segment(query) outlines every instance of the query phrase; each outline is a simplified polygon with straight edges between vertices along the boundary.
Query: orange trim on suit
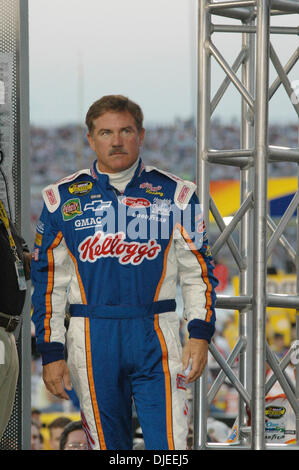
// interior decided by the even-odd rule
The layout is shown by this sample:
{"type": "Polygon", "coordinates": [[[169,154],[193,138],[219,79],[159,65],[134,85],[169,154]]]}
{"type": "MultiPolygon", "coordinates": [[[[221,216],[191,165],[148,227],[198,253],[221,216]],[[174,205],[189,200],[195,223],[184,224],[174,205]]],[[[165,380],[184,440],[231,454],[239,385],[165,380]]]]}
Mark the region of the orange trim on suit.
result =
{"type": "Polygon", "coordinates": [[[47,250],[48,264],[48,278],[47,289],[45,297],[46,313],[44,321],[44,327],[45,331],[44,340],[46,343],[50,342],[51,331],[50,322],[52,315],[52,300],[51,298],[53,290],[54,282],[54,261],[53,250],[60,244],[63,237],[62,233],[60,231],[56,237],[49,249],[47,250]]]}
{"type": "Polygon", "coordinates": [[[205,262],[203,257],[194,244],[190,238],[189,235],[183,226],[179,225],[180,231],[184,239],[189,246],[191,251],[196,257],[201,267],[203,280],[207,287],[205,295],[206,299],[206,306],[207,312],[205,320],[208,322],[211,320],[212,314],[211,306],[212,304],[212,295],[211,297],[212,290],[212,286],[209,280],[207,266],[205,262]]]}
{"type": "MultiPolygon", "coordinates": [[[[166,407],[166,415],[167,437],[169,448],[169,450],[174,450],[173,429],[172,405],[171,381],[168,360],[168,353],[167,348],[163,334],[161,329],[159,325],[159,315],[155,313],[154,326],[161,346],[162,352],[162,365],[165,378],[165,385],[166,407]]],[[[173,236],[173,232],[170,239],[164,255],[163,266],[162,274],[155,293],[154,301],[158,300],[162,284],[165,277],[167,265],[167,259],[169,251],[172,242],[173,236]]]]}

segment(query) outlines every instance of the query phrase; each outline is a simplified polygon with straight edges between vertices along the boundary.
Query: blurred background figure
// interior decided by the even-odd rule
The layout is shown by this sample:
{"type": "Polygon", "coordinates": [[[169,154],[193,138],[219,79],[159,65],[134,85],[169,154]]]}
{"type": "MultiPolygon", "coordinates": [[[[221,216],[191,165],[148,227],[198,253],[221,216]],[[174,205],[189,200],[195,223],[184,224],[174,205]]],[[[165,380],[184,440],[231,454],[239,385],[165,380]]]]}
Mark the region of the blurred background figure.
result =
{"type": "Polygon", "coordinates": [[[32,421],[31,424],[31,450],[43,450],[43,440],[41,435],[40,430],[36,422],[32,421]]]}
{"type": "Polygon", "coordinates": [[[31,413],[31,420],[40,428],[42,426],[41,419],[41,411],[35,408],[32,408],[31,413]]]}
{"type": "Polygon", "coordinates": [[[88,445],[86,435],[82,425],[82,421],[76,421],[68,424],[64,429],[61,435],[60,442],[60,450],[88,450],[88,445]]]}
{"type": "Polygon", "coordinates": [[[63,416],[53,420],[49,425],[48,427],[49,431],[49,442],[50,450],[60,450],[60,441],[61,435],[64,429],[68,424],[72,422],[69,418],[63,416]]]}
{"type": "Polygon", "coordinates": [[[1,298],[0,296],[0,439],[4,433],[10,418],[13,407],[19,371],[19,360],[14,333],[20,321],[20,317],[24,306],[27,286],[26,281],[30,279],[30,266],[31,256],[27,245],[23,238],[19,235],[14,225],[8,215],[2,201],[0,199],[0,264],[2,268],[0,272],[1,298]]]}
{"type": "Polygon", "coordinates": [[[284,336],[283,334],[279,332],[275,332],[273,336],[272,344],[272,348],[276,355],[278,359],[282,359],[282,358],[286,353],[288,351],[288,347],[285,345],[285,341],[284,336]]]}

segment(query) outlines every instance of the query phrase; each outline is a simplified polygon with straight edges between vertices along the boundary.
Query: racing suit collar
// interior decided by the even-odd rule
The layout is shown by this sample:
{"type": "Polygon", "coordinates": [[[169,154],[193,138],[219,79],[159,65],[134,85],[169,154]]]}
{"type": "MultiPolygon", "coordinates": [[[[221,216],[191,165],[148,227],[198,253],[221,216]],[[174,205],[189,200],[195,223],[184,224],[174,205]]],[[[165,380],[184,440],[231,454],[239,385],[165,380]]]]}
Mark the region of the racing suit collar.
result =
{"type": "MultiPolygon", "coordinates": [[[[91,173],[92,177],[96,180],[104,187],[108,189],[110,189],[114,187],[110,184],[109,175],[110,174],[99,172],[98,168],[97,167],[97,160],[95,160],[91,169],[91,173]]],[[[127,186],[130,186],[134,184],[135,180],[139,177],[142,172],[144,168],[144,165],[141,158],[139,158],[137,167],[135,171],[133,176],[129,182],[127,186]]]]}

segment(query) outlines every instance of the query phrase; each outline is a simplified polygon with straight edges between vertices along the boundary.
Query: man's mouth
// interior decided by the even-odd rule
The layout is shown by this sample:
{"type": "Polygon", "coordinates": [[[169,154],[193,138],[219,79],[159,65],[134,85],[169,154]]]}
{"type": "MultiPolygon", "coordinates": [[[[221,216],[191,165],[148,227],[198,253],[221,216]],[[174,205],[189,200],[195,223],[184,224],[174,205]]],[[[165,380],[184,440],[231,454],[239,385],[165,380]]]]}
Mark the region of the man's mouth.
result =
{"type": "Polygon", "coordinates": [[[115,155],[119,155],[119,154],[123,155],[127,155],[128,153],[126,151],[119,149],[113,149],[115,150],[111,150],[109,153],[110,156],[115,155]]]}

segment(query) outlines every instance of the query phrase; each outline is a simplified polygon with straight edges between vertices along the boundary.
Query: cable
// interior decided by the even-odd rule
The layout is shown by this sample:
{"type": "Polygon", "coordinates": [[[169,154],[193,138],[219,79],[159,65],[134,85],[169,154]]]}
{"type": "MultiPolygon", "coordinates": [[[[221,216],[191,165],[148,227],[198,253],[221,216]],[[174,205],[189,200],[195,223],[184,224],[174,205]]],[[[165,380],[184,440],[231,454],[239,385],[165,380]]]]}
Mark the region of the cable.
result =
{"type": "Polygon", "coordinates": [[[5,184],[5,188],[7,201],[9,216],[10,220],[12,216],[10,201],[9,197],[7,180],[5,175],[1,167],[2,164],[4,159],[4,154],[0,147],[0,171],[3,178],[5,184]]]}

